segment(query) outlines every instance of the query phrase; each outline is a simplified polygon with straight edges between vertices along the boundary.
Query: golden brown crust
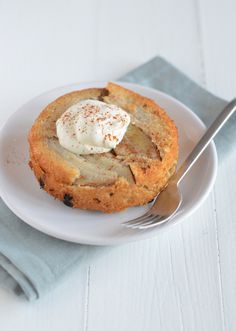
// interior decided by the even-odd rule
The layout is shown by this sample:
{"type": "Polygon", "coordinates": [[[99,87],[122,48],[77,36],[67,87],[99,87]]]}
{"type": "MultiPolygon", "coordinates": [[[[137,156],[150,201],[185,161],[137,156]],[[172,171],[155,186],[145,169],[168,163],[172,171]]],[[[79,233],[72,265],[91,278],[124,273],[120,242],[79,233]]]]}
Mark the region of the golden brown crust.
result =
{"type": "MultiPolygon", "coordinates": [[[[30,165],[43,189],[56,198],[62,200],[66,205],[77,208],[99,210],[109,213],[119,211],[131,206],[141,205],[151,201],[165,185],[175,170],[178,156],[178,143],[177,130],[173,122],[161,108],[153,101],[113,83],[109,83],[105,89],[87,89],[66,94],[52,102],[42,111],[32,127],[28,137],[30,148],[30,165]],[[130,149],[129,142],[124,139],[114,152],[102,155],[95,165],[102,175],[106,170],[110,177],[96,185],[96,181],[86,179],[83,171],[87,172],[86,167],[94,167],[91,158],[77,156],[67,151],[63,151],[61,147],[57,146],[56,127],[55,122],[68,107],[82,99],[90,99],[92,98],[102,100],[108,103],[113,103],[121,107],[130,113],[133,124],[141,130],[149,138],[150,152],[145,155],[135,152],[135,148],[130,149]],[[108,171],[106,166],[112,164],[108,171]],[[100,160],[103,168],[98,165],[100,160]],[[157,154],[153,153],[155,147],[157,154]]],[[[140,145],[143,150],[146,150],[140,145]]]]}

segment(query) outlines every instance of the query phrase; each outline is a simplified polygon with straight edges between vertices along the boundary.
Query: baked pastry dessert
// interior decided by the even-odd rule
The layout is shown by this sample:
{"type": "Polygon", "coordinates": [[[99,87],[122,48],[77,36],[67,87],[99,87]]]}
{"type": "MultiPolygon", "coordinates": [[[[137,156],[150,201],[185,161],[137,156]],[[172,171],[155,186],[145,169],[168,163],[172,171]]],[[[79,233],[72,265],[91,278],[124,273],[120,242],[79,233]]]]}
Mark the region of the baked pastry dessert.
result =
{"type": "Polygon", "coordinates": [[[40,114],[31,128],[28,138],[30,147],[30,160],[29,164],[39,182],[41,188],[70,207],[103,211],[109,213],[120,211],[128,207],[146,204],[154,198],[166,185],[168,180],[175,171],[178,157],[178,140],[177,129],[174,123],[160,107],[153,101],[116,84],[109,82],[105,88],[93,88],[72,92],[60,97],[48,105],[40,114]],[[101,135],[110,127],[119,131],[118,136],[107,133],[102,137],[101,135]],[[74,123],[75,113],[79,116],[76,123],[77,133],[70,131],[70,126],[74,123]],[[76,135],[77,139],[80,130],[80,135],[76,146],[71,143],[76,135]],[[101,108],[105,107],[102,116],[94,114],[101,108]],[[105,117],[112,115],[111,124],[105,117]],[[117,117],[123,126],[118,128],[117,117]],[[103,123],[102,127],[98,126],[99,120],[103,123]],[[93,151],[92,140],[95,146],[95,153],[93,151]],[[80,112],[75,109],[80,104],[80,112]],[[123,109],[125,113],[119,113],[119,109],[123,109]],[[106,139],[108,144],[101,145],[106,139]],[[115,139],[118,144],[114,143],[115,139]]]}

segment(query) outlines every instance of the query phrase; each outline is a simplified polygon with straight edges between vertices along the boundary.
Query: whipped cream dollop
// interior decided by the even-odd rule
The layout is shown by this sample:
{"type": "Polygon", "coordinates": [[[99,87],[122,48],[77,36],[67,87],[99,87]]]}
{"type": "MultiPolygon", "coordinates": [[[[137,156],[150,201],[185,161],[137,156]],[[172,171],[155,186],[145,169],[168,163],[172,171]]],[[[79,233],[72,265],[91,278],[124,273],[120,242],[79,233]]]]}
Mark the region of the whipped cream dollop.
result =
{"type": "Polygon", "coordinates": [[[74,153],[81,154],[91,154],[107,152],[116,147],[116,145],[120,143],[125,133],[130,122],[130,117],[128,113],[116,105],[106,103],[96,100],[83,100],[75,104],[67,109],[56,122],[57,135],[61,146],[74,153]]]}

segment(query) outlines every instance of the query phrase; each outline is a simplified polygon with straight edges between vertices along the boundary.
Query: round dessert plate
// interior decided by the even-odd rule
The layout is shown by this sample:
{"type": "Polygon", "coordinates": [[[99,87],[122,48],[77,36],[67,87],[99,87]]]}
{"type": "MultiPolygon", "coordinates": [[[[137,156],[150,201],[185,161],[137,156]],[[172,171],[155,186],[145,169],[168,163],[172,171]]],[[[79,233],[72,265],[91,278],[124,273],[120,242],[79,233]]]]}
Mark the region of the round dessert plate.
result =
{"type": "MultiPolygon", "coordinates": [[[[130,208],[122,212],[112,214],[69,208],[40,189],[38,183],[28,165],[28,148],[27,135],[35,119],[45,106],[58,97],[69,92],[90,87],[104,87],[107,82],[91,82],[75,84],[58,88],[45,93],[33,99],[16,111],[3,126],[0,133],[0,193],[1,197],[7,205],[18,217],[31,226],[51,236],[77,243],[95,245],[112,245],[130,242],[155,236],[177,223],[185,219],[197,209],[206,198],[213,186],[215,180],[217,168],[217,156],[215,147],[212,142],[181,183],[180,189],[183,195],[183,202],[178,212],[171,221],[150,230],[131,230],[122,226],[122,222],[141,216],[151,205],[130,208]]],[[[159,91],[134,84],[118,82],[119,84],[154,100],[163,108],[175,122],[178,128],[179,134],[180,155],[179,164],[183,161],[203,134],[205,130],[205,126],[197,116],[187,107],[175,99],[159,91]]]]}

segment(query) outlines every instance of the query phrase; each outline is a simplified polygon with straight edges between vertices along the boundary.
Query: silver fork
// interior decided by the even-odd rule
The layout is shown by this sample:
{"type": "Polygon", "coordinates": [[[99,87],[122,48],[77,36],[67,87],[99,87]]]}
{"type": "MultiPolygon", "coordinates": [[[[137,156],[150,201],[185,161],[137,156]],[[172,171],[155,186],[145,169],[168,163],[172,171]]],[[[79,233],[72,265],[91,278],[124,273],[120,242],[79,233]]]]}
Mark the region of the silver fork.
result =
{"type": "Polygon", "coordinates": [[[226,105],[226,106],[216,119],[211,125],[195,147],[180,167],[178,171],[172,176],[166,188],[161,192],[157,196],[153,205],[145,214],[140,217],[121,223],[126,227],[134,229],[146,229],[157,226],[171,220],[171,219],[179,208],[182,202],[182,196],[179,190],[178,186],[181,181],[209,144],[236,109],[236,98],[226,105]]]}

